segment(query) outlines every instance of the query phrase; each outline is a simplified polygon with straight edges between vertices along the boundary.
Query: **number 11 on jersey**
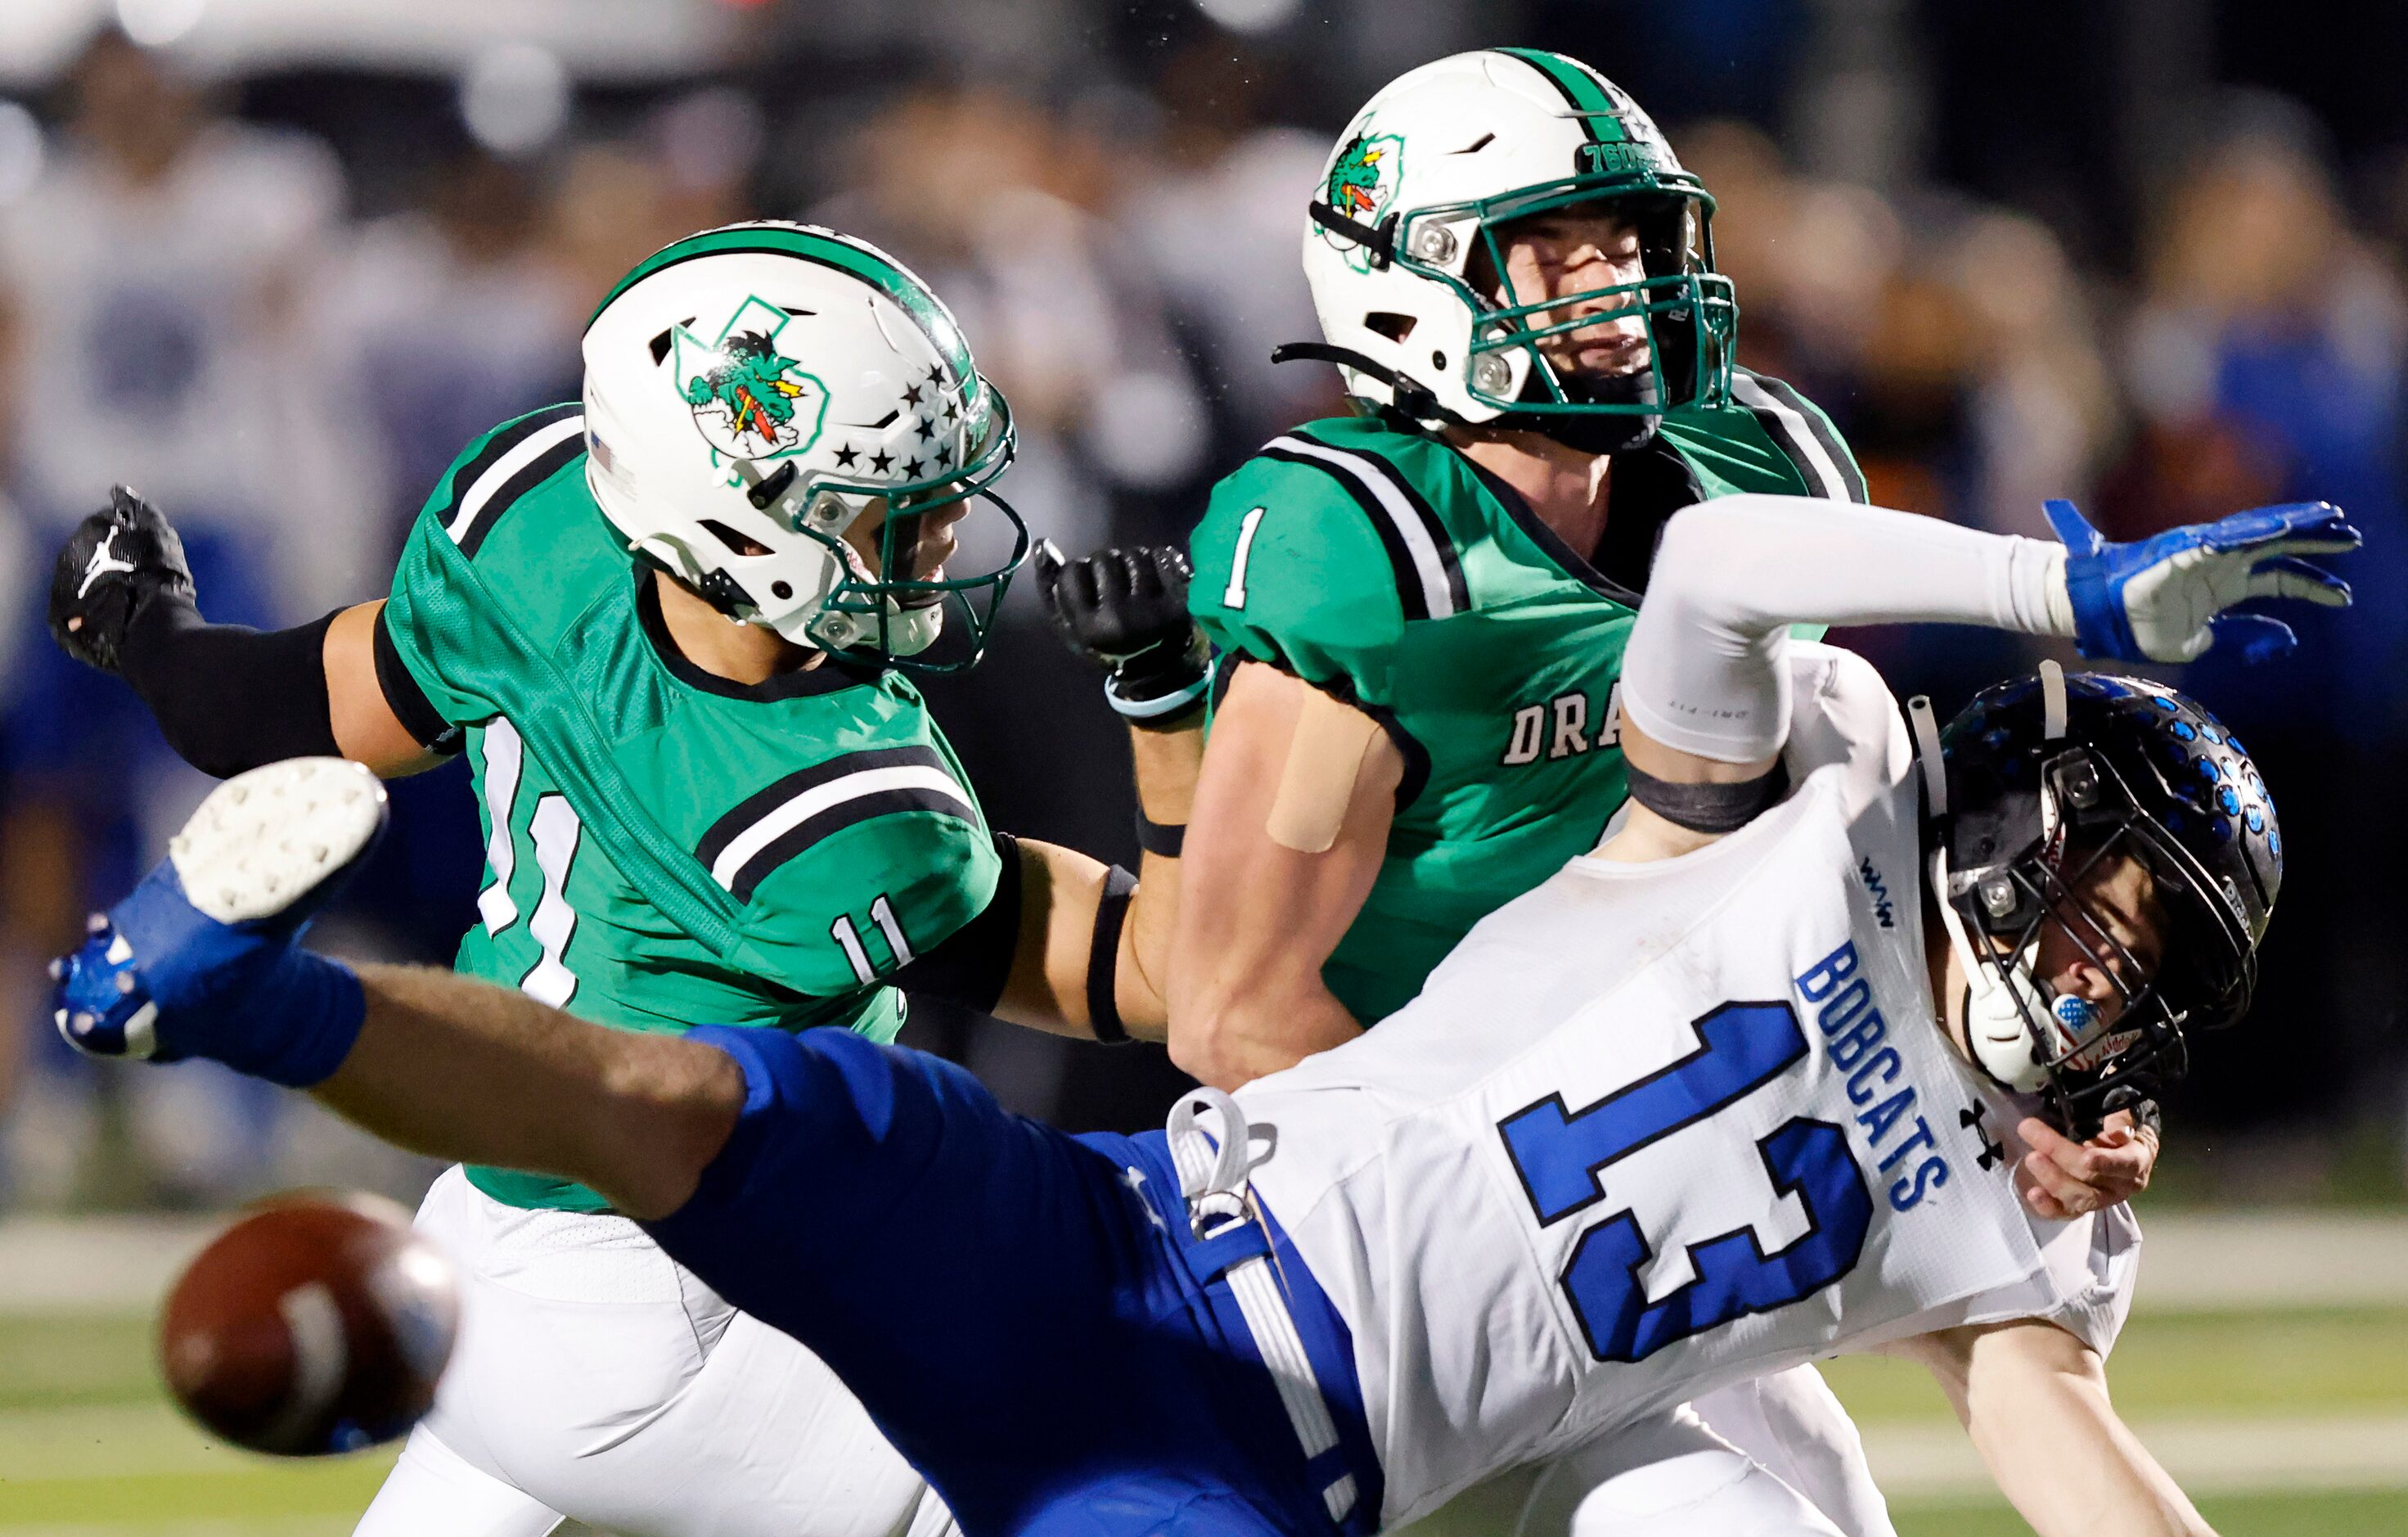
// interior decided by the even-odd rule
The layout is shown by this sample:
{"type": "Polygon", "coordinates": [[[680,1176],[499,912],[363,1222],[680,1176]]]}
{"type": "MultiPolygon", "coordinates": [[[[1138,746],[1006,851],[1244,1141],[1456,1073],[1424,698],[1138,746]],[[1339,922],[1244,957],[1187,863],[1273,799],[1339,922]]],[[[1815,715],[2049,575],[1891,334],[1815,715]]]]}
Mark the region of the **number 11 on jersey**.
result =
{"type": "MultiPolygon", "coordinates": [[[[858,981],[866,984],[876,982],[881,973],[866,949],[861,935],[851,914],[839,915],[831,926],[831,936],[844,954],[858,981]]],[[[882,893],[869,907],[869,916],[883,938],[894,959],[891,970],[910,964],[914,955],[894,912],[889,898],[882,893]]]]}

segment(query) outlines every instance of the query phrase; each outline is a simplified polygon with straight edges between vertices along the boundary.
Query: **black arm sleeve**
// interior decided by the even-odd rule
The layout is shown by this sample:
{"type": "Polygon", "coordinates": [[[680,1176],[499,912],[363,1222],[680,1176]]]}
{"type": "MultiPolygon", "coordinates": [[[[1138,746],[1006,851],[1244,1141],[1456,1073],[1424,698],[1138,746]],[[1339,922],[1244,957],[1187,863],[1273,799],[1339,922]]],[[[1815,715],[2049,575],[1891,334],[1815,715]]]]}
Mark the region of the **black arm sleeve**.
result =
{"type": "Polygon", "coordinates": [[[1010,835],[998,832],[992,837],[1002,864],[995,894],[984,910],[932,949],[892,974],[889,982],[911,994],[939,998],[991,1014],[1009,979],[1016,954],[1022,907],[1022,872],[1017,842],[1010,835]]]}
{"type": "Polygon", "coordinates": [[[120,650],[122,674],[150,708],[170,747],[194,767],[222,779],[284,757],[337,754],[323,665],[323,642],[336,612],[296,628],[272,632],[208,624],[189,598],[163,595],[147,603],[129,628],[120,650]]]}

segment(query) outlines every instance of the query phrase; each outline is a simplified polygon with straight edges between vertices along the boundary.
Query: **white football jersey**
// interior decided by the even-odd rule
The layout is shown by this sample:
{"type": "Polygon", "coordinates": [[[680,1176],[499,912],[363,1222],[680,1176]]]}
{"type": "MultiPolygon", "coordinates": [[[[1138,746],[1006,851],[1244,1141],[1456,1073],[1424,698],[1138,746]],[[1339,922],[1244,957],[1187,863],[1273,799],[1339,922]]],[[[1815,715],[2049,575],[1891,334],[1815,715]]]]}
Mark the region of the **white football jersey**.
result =
{"type": "Polygon", "coordinates": [[[1716,1387],[1799,1362],[1964,1323],[2029,1316],[2060,1320],[2103,1354],[2127,1309],[2140,1234],[2127,1208],[2062,1225],[2031,1216],[2012,1185],[2020,1108],[1976,1079],[1936,1027],[1922,932],[1916,768],[1896,701],[1869,663],[1836,648],[1793,643],[1794,714],[1785,754],[1795,789],[1745,828],[1683,858],[1636,866],[1584,857],[1479,924],[1409,1005],[1357,1041],[1250,1085],[1238,1097],[1251,1123],[1277,1133],[1253,1184],[1349,1323],[1370,1429],[1386,1470],[1385,1521],[1409,1521],[1499,1468],[1555,1455],[1716,1387]]]}

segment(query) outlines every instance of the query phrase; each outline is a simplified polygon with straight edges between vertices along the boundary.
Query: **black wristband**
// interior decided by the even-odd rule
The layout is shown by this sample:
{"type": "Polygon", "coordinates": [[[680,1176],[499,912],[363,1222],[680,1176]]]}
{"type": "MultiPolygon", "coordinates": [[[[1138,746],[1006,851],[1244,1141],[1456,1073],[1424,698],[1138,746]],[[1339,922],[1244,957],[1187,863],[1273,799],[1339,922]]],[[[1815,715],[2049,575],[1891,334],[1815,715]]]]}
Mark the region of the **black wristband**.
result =
{"type": "Polygon", "coordinates": [[[120,650],[121,673],[150,709],[170,748],[193,767],[224,779],[256,767],[294,756],[337,755],[323,663],[324,637],[340,610],[296,628],[265,632],[239,625],[207,624],[189,596],[165,592],[152,596],[129,625],[120,650]]]}
{"type": "Polygon", "coordinates": [[[1769,771],[1744,782],[1708,783],[1678,783],[1658,779],[1625,761],[1630,797],[1673,824],[1700,833],[1722,834],[1737,830],[1781,798],[1788,787],[1787,773],[1778,757],[1769,771]]]}
{"type": "Polygon", "coordinates": [[[1157,824],[1148,819],[1140,806],[1136,814],[1135,828],[1137,840],[1142,852],[1161,857],[1175,859],[1182,857],[1186,824],[1171,825],[1157,824]]]}
{"type": "Polygon", "coordinates": [[[1117,1008],[1116,988],[1119,941],[1138,881],[1127,870],[1115,865],[1108,869],[1094,927],[1087,982],[1087,1001],[1091,1026],[1096,1041],[1107,1044],[1125,1044],[1130,1038],[1117,1008]]]}

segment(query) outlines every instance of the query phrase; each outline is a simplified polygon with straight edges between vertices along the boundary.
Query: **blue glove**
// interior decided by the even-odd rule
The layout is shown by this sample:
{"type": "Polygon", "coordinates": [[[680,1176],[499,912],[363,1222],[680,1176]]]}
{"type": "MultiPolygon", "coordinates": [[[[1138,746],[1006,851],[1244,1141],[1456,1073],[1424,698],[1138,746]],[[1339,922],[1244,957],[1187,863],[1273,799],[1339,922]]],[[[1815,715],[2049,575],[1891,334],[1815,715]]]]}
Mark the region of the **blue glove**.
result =
{"type": "Polygon", "coordinates": [[[2187,662],[2217,643],[2238,646],[2244,662],[2265,661],[2295,648],[2296,636],[2287,625],[2265,615],[2229,611],[2238,604],[2257,598],[2297,598],[2326,607],[2346,607],[2352,598],[2346,583],[2300,556],[2354,551],[2363,540],[2340,510],[2327,503],[2287,504],[2239,512],[2208,524],[2182,526],[2134,543],[2107,542],[2069,500],[2051,500],[2044,505],[2050,523],[2068,552],[2065,576],[2078,649],[2085,657],[2128,661],[2187,662]]]}

